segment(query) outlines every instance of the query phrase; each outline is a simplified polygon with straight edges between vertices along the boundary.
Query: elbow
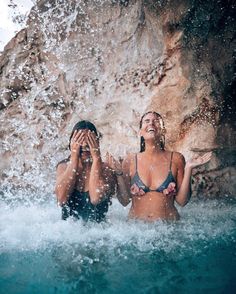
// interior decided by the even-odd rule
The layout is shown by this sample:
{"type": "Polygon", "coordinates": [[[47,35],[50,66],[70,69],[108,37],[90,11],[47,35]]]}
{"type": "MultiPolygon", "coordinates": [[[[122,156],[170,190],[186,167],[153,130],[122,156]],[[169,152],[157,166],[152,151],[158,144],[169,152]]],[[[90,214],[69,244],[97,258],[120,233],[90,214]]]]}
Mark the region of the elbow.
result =
{"type": "Polygon", "coordinates": [[[60,191],[59,191],[56,187],[55,192],[57,199],[57,203],[61,206],[62,206],[66,203],[67,199],[67,197],[64,193],[60,191]]]}
{"type": "Polygon", "coordinates": [[[184,207],[188,202],[187,201],[183,202],[178,202],[177,200],[178,205],[182,207],[184,207]]]}
{"type": "Polygon", "coordinates": [[[66,202],[66,201],[59,198],[57,198],[57,201],[58,205],[62,207],[66,202]]]}
{"type": "Polygon", "coordinates": [[[132,198],[128,198],[123,196],[118,193],[116,196],[117,196],[117,198],[121,205],[125,207],[130,203],[131,199],[132,198]]]}
{"type": "Polygon", "coordinates": [[[180,194],[175,197],[175,200],[179,206],[183,207],[186,206],[186,205],[189,201],[191,197],[191,192],[190,190],[187,194],[186,196],[186,194],[184,195],[180,194]]]}
{"type": "Polygon", "coordinates": [[[177,202],[179,206],[183,207],[186,206],[186,205],[189,201],[189,197],[188,199],[182,200],[176,200],[176,202],[177,202]]]}
{"type": "Polygon", "coordinates": [[[96,206],[101,200],[102,196],[99,194],[95,193],[95,195],[92,194],[94,193],[90,193],[90,201],[92,205],[96,206]]]}
{"type": "Polygon", "coordinates": [[[91,204],[95,206],[98,204],[99,204],[100,200],[100,198],[90,198],[91,204]]]}
{"type": "Polygon", "coordinates": [[[122,204],[124,207],[127,207],[130,202],[126,202],[122,204]]]}
{"type": "Polygon", "coordinates": [[[57,196],[57,202],[59,206],[63,206],[66,202],[66,199],[63,197],[57,196]]]}
{"type": "Polygon", "coordinates": [[[130,200],[120,200],[120,202],[122,205],[122,206],[126,207],[130,202],[130,200]]]}

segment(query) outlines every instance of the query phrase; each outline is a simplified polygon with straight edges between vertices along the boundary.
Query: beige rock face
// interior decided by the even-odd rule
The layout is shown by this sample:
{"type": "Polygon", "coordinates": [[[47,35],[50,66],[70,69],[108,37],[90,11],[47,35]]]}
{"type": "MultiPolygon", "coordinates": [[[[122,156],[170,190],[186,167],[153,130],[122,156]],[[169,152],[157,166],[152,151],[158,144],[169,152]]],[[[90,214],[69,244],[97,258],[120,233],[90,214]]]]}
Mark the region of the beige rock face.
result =
{"type": "Polygon", "coordinates": [[[157,111],[163,116],[167,130],[166,147],[183,153],[187,159],[195,153],[210,150],[214,151],[213,159],[208,165],[194,172],[193,183],[194,195],[205,196],[235,195],[235,105],[232,98],[235,91],[233,82],[234,14],[230,5],[226,6],[223,2],[198,4],[194,1],[156,1],[152,0],[112,1],[64,1],[59,2],[42,0],[31,10],[27,27],[20,32],[8,43],[0,57],[0,100],[1,174],[2,188],[11,185],[24,188],[29,187],[48,194],[52,192],[55,179],[55,164],[69,154],[67,148],[69,135],[74,123],[82,119],[92,120],[102,134],[101,149],[104,155],[106,150],[117,156],[123,156],[128,152],[135,152],[139,151],[138,126],[141,115],[149,110],[157,111]]]}

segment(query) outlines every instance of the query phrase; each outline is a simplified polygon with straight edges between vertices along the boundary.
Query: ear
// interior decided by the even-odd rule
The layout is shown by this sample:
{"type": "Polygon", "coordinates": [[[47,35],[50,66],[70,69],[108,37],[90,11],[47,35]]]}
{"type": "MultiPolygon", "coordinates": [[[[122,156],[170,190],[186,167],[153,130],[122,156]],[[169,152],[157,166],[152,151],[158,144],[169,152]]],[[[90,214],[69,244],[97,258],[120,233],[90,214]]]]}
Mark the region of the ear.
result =
{"type": "Polygon", "coordinates": [[[163,135],[167,134],[166,133],[166,129],[167,128],[163,127],[161,133],[163,135]]]}
{"type": "Polygon", "coordinates": [[[142,135],[142,130],[139,130],[138,132],[138,136],[141,137],[142,135]]]}

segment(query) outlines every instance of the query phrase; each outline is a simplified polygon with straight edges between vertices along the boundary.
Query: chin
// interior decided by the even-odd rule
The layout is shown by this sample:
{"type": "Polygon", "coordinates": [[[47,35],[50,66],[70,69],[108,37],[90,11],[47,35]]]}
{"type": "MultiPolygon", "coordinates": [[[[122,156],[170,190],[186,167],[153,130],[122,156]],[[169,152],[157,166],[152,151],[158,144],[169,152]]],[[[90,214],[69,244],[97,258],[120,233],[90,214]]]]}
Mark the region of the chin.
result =
{"type": "Polygon", "coordinates": [[[147,137],[146,135],[144,139],[147,140],[155,140],[158,138],[154,135],[156,134],[148,134],[147,137]]]}

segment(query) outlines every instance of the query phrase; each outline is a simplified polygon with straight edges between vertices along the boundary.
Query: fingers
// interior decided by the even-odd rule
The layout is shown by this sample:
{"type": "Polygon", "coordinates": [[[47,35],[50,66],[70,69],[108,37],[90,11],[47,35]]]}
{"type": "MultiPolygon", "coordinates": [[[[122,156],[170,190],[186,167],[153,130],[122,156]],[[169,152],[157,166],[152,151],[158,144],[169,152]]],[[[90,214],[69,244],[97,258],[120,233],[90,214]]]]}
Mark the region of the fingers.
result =
{"type": "Polygon", "coordinates": [[[91,146],[89,147],[98,148],[98,141],[96,137],[95,133],[94,133],[90,131],[89,130],[87,137],[88,141],[87,139],[89,145],[91,146]]]}
{"type": "Polygon", "coordinates": [[[106,163],[110,166],[110,155],[107,151],[106,153],[105,158],[106,163]]]}
{"type": "Polygon", "coordinates": [[[83,142],[85,138],[85,133],[83,131],[79,131],[75,136],[74,141],[75,144],[81,145],[83,142]]]}
{"type": "Polygon", "coordinates": [[[83,132],[80,130],[75,130],[71,139],[71,142],[76,141],[81,134],[83,132]]]}
{"type": "Polygon", "coordinates": [[[80,140],[80,138],[85,136],[85,135],[84,131],[80,130],[75,134],[74,141],[80,140]]]}
{"type": "Polygon", "coordinates": [[[110,153],[109,155],[109,163],[112,169],[113,168],[114,170],[115,167],[115,163],[114,165],[115,161],[112,155],[110,153]]]}
{"type": "Polygon", "coordinates": [[[112,159],[114,159],[112,155],[107,152],[106,154],[106,158],[108,163],[110,167],[113,167],[113,164],[114,160],[112,159]]]}
{"type": "Polygon", "coordinates": [[[115,169],[116,167],[115,162],[116,162],[114,158],[110,153],[106,152],[106,161],[109,166],[111,169],[115,169]]]}
{"type": "Polygon", "coordinates": [[[199,155],[194,155],[190,160],[186,162],[186,166],[193,168],[203,165],[210,161],[210,160],[212,156],[212,152],[208,152],[201,156],[199,155]]]}
{"type": "Polygon", "coordinates": [[[76,135],[77,133],[78,135],[79,130],[75,130],[71,138],[71,141],[74,140],[74,139],[76,135]]]}
{"type": "Polygon", "coordinates": [[[72,151],[76,152],[78,148],[79,147],[81,146],[84,140],[85,136],[84,132],[81,130],[76,130],[73,135],[72,138],[71,143],[71,147],[72,151]]]}
{"type": "Polygon", "coordinates": [[[212,152],[207,152],[207,153],[203,155],[200,159],[202,163],[206,163],[207,162],[211,159],[212,155],[212,152]]]}
{"type": "Polygon", "coordinates": [[[85,135],[86,134],[82,133],[75,142],[75,144],[79,145],[80,147],[82,145],[85,139],[85,135]]]}
{"type": "Polygon", "coordinates": [[[145,193],[141,188],[139,191],[139,194],[137,195],[141,196],[145,195],[145,193]]]}
{"type": "Polygon", "coordinates": [[[207,152],[204,156],[204,157],[209,158],[211,158],[212,154],[212,152],[207,152]]]}
{"type": "Polygon", "coordinates": [[[118,161],[120,160],[116,160],[111,154],[110,157],[111,155],[111,160],[113,168],[115,169],[122,170],[122,166],[120,162],[118,161]]]}
{"type": "Polygon", "coordinates": [[[94,149],[95,148],[94,143],[89,135],[88,135],[86,139],[88,140],[86,140],[89,146],[90,150],[94,149]]]}

